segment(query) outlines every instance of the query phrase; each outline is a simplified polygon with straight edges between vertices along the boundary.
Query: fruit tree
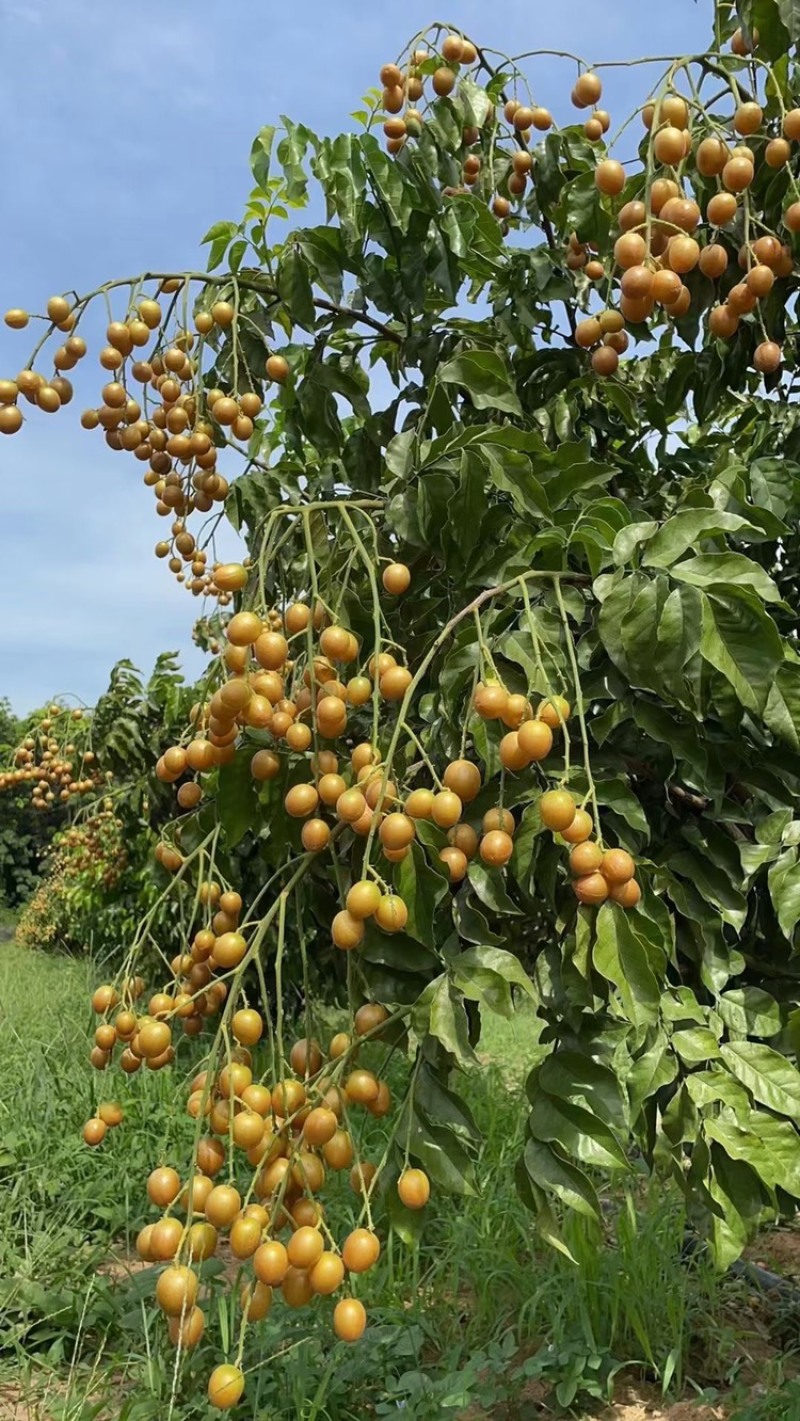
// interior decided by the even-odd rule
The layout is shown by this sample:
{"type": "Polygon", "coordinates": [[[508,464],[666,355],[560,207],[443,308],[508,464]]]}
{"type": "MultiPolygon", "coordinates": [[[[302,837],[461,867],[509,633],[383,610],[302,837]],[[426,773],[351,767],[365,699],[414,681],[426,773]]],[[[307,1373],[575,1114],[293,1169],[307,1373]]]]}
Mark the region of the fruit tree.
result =
{"type": "MultiPolygon", "coordinates": [[[[146,1188],[157,1213],[139,1241],[143,1257],[168,1263],[156,1286],[171,1341],[188,1349],[203,1335],[202,1268],[224,1230],[243,1269],[237,1329],[208,1386],[215,1407],[234,1406],[244,1391],[243,1340],[280,1290],[285,1306],[327,1309],[336,1337],[354,1342],[368,1325],[369,1279],[387,1225],[411,1240],[431,1191],[474,1190],[475,1127],[458,1091],[459,1070],[473,1063],[481,1009],[509,1014],[521,993],[534,998],[550,1051],[528,1080],[527,1144],[517,1169],[520,1195],[556,1247],[564,1208],[598,1214],[598,1172],[647,1167],[675,1179],[722,1266],[738,1255],[750,1231],[800,1198],[800,977],[795,952],[800,911],[800,657],[797,653],[800,451],[795,385],[800,246],[800,12],[774,0],[717,4],[709,52],[661,61],[659,78],[622,124],[602,107],[605,65],[564,54],[564,106],[554,114],[537,103],[537,53],[511,58],[437,23],[383,66],[352,131],[327,139],[290,120],[256,135],[245,216],[210,229],[208,271],[149,272],[48,299],[34,342],[0,384],[0,430],[9,435],[71,403],[71,370],[96,362],[94,396],[79,421],[119,459],[139,465],[160,531],[155,554],[205,607],[197,634],[209,651],[208,671],[185,722],[159,754],[154,775],[174,798],[155,850],[162,893],[183,936],[179,951],[153,970],[153,908],[122,945],[120,976],[97,987],[97,1068],[189,1070],[186,1108],[196,1123],[193,1158],[153,1160],[146,1188]],[[327,1041],[316,1026],[314,980],[345,990],[350,1026],[327,1041]],[[241,561],[219,563],[214,536],[223,518],[242,534],[241,561]],[[290,224],[315,184],[326,210],[318,225],[290,224]],[[354,1223],[331,1182],[343,1170],[357,1198],[354,1223]],[[104,344],[86,338],[97,302],[108,313],[104,344]],[[407,1062],[402,1091],[387,1087],[388,1058],[407,1062]],[[288,978],[301,1012],[286,1012],[288,978]]],[[[85,1128],[91,1146],[116,1122],[98,1115],[85,1128]]],[[[5,317],[25,343],[29,314],[13,308],[5,317]]]]}

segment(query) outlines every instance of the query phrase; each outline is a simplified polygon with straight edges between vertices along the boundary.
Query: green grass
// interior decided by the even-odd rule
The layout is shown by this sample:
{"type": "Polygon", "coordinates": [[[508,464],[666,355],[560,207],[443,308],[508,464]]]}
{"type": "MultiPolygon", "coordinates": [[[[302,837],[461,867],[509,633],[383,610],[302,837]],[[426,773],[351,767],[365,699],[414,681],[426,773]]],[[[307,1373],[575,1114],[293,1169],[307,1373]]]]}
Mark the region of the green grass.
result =
{"type": "MultiPolygon", "coordinates": [[[[677,1194],[636,1180],[605,1195],[609,1213],[603,1230],[575,1216],[565,1221],[565,1238],[579,1267],[541,1243],[516,1193],[515,1166],[524,1142],[524,1075],[540,1053],[537,1018],[525,1007],[513,1020],[486,1019],[478,1052],[490,1062],[461,1083],[483,1133],[475,1198],[436,1197],[429,1206],[419,1249],[408,1249],[395,1234],[387,1237],[380,1266],[355,1285],[371,1316],[367,1344],[347,1349],[332,1341],[329,1299],[293,1315],[277,1300],[268,1319],[251,1330],[244,1359],[249,1375],[245,1416],[281,1421],[346,1421],[401,1413],[411,1421],[434,1421],[466,1413],[516,1421],[516,1400],[534,1387],[548,1389],[554,1407],[597,1406],[612,1393],[616,1371],[625,1367],[676,1394],[722,1381],[735,1338],[720,1343],[720,1307],[728,1295],[701,1259],[689,1268],[682,1259],[683,1215],[677,1194]]],[[[237,1310],[217,1259],[204,1266],[208,1328],[203,1344],[178,1368],[152,1304],[153,1274],[115,1281],[97,1270],[112,1248],[124,1250],[151,1213],[143,1187],[151,1167],[187,1157],[192,1129],[177,1089],[184,1071],[104,1076],[89,1067],[91,964],[24,951],[9,944],[0,946],[0,1374],[46,1397],[46,1414],[60,1421],[85,1421],[105,1415],[124,1421],[206,1418],[205,1380],[235,1336],[237,1310]],[[82,1145],[79,1129],[100,1098],[120,1099],[127,1119],[96,1151],[82,1145]]],[[[342,1236],[356,1216],[355,1197],[341,1178],[325,1194],[330,1216],[342,1236]]],[[[773,1411],[743,1410],[742,1421],[772,1421],[773,1411]]]]}

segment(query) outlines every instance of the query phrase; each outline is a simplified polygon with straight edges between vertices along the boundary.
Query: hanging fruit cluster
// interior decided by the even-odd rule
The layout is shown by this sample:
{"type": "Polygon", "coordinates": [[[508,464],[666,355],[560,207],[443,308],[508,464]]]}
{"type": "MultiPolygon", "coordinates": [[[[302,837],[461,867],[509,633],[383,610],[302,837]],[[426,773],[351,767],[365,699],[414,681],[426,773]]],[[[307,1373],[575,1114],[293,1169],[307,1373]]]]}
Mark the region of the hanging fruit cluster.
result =
{"type": "Polygon", "coordinates": [[[98,790],[106,782],[91,746],[91,722],[80,708],[71,710],[54,702],[37,721],[14,752],[12,767],[0,773],[0,793],[16,790],[23,786],[30,786],[32,806],[39,810],[47,810],[98,790]]]}
{"type": "MultiPolygon", "coordinates": [[[[192,513],[208,514],[227,499],[230,484],[218,467],[218,455],[229,443],[244,456],[263,405],[262,395],[251,389],[229,393],[203,384],[203,360],[208,338],[229,330],[236,321],[236,307],[228,300],[214,300],[196,311],[191,330],[174,316],[178,295],[189,292],[191,280],[167,275],[157,284],[154,295],[147,295],[141,282],[131,284],[126,312],[107,323],[106,343],[97,357],[105,377],[98,406],[83,410],[80,423],[85,430],[102,429],[108,449],[127,453],[146,466],[142,482],[153,491],[157,516],[171,519],[170,536],[157,542],[154,553],[195,596],[210,595],[226,606],[234,590],[224,565],[209,563],[208,552],[186,525],[192,513]],[[165,314],[158,296],[172,296],[165,314]]],[[[72,401],[74,390],[66,374],[87,356],[87,343],[76,329],[94,295],[72,302],[58,295],[47,302],[47,330],[28,365],[12,378],[0,379],[0,433],[15,434],[23,425],[22,400],[46,414],[53,414],[72,401]],[[33,368],[35,357],[49,336],[58,330],[67,337],[52,353],[54,373],[48,377],[33,368]]],[[[264,372],[268,380],[284,382],[289,368],[282,356],[269,356],[264,372]]],[[[4,321],[15,330],[29,325],[29,313],[17,308],[7,311],[4,321]]]]}
{"type": "MultiPolygon", "coordinates": [[[[482,628],[478,600],[455,615],[415,669],[409,666],[390,626],[414,580],[408,565],[386,557],[370,567],[378,598],[366,622],[376,634],[371,642],[355,631],[344,613],[346,586],[338,576],[331,587],[310,555],[303,567],[310,591],[270,606],[265,602],[258,570],[296,510],[289,505],[271,514],[251,569],[231,564],[225,573],[242,600],[224,627],[224,646],[209,670],[207,698],[194,706],[184,740],[165,749],[155,769],[161,782],[175,785],[178,816],[155,849],[159,862],[172,876],[166,889],[193,901],[187,947],[170,962],[171,977],[141,1004],[146,984],[137,972],[138,952],[147,939],[146,921],[118,981],[98,986],[91,1005],[100,1017],[90,1060],[105,1071],[115,1056],[127,1075],[171,1067],[184,1037],[199,1036],[207,1019],[219,1021],[205,1069],[192,1079],[185,1107],[198,1128],[188,1177],[169,1164],[154,1171],[147,1188],[162,1213],[138,1240],[143,1259],[168,1265],[158,1277],[156,1295],[175,1345],[193,1347],[206,1327],[197,1265],[215,1252],[223,1233],[241,1266],[239,1359],[215,1369],[208,1394],[217,1407],[232,1404],[242,1393],[241,1354],[247,1327],[267,1315],[276,1289],[290,1308],[345,1290],[331,1311],[335,1336],[355,1341],[367,1326],[364,1304],[347,1290],[380,1256],[372,1209],[389,1189],[406,1208],[423,1208],[431,1191],[428,1176],[411,1163],[407,1125],[414,1087],[396,1104],[380,1064],[368,1058],[383,1041],[390,1055],[408,1028],[410,1008],[373,999],[359,961],[370,940],[404,933],[410,910],[397,875],[416,846],[455,893],[476,859],[492,871],[504,870],[513,856],[516,816],[504,799],[510,787],[531,780],[524,793],[565,848],[576,898],[587,905],[611,899],[633,909],[641,895],[628,852],[601,844],[593,783],[579,800],[570,791],[569,747],[574,719],[585,741],[585,713],[577,682],[574,706],[560,691],[536,696],[508,690],[494,664],[504,636],[482,628]],[[309,1032],[284,1053],[281,976],[290,894],[307,873],[324,871],[329,857],[340,902],[331,919],[332,946],[348,955],[351,1027],[333,1036],[325,1052],[309,1032]],[[236,759],[299,848],[247,906],[217,864],[214,805],[221,774],[236,759]],[[476,617],[484,673],[465,698],[462,753],[437,765],[412,725],[416,695],[441,645],[468,616],[476,617]],[[496,735],[501,777],[484,773],[476,747],[479,731],[496,735]],[[340,1192],[328,1190],[344,1172],[361,1211],[354,1225],[341,1223],[340,1192]],[[549,781],[544,769],[558,739],[563,745],[563,765],[549,781]],[[370,1121],[383,1122],[378,1145],[370,1121]]],[[[302,507],[298,520],[327,519],[332,540],[369,560],[364,542],[380,546],[380,525],[361,501],[302,507]]],[[[560,575],[534,572],[492,591],[497,602],[532,585],[535,598],[554,591],[560,575]]],[[[101,1115],[87,1123],[86,1143],[100,1143],[106,1132],[101,1115]]],[[[550,684],[540,664],[541,689],[550,684]]]]}
{"type": "MultiPolygon", "coordinates": [[[[578,62],[579,72],[569,97],[574,108],[591,111],[581,130],[592,150],[597,208],[612,220],[608,247],[576,230],[565,234],[564,266],[576,279],[576,297],[591,313],[571,325],[574,341],[591,353],[592,369],[603,378],[615,374],[630,343],[666,326],[686,335],[680,323],[694,305],[705,311],[710,336],[731,341],[744,321],[752,328],[751,357],[754,370],[769,377],[781,369],[782,346],[768,328],[780,307],[768,301],[775,285],[792,277],[795,269],[791,238],[800,228],[800,190],[791,165],[800,136],[800,108],[786,107],[779,84],[762,58],[747,74],[747,82],[764,86],[764,104],[750,96],[735,69],[713,68],[728,86],[706,106],[699,95],[710,68],[703,56],[672,63],[654,97],[639,110],[647,136],[642,153],[643,174],[633,174],[606,150],[611,115],[599,106],[603,90],[601,75],[578,62]],[[771,229],[767,206],[775,200],[771,177],[785,173],[785,197],[780,226],[771,229]],[[688,278],[696,270],[714,285],[702,286],[688,278]]],[[[444,185],[443,197],[454,200],[467,191],[481,196],[501,223],[523,229],[539,216],[527,208],[526,196],[536,205],[536,186],[542,164],[553,156],[534,144],[555,125],[549,108],[500,92],[502,106],[476,98],[476,71],[491,84],[497,73],[472,42],[434,26],[438,54],[415,49],[404,66],[388,65],[381,70],[383,125],[388,151],[396,156],[420,143],[426,117],[436,119],[438,98],[463,99],[463,112],[480,114],[481,122],[464,124],[455,157],[461,164],[462,186],[444,185]],[[426,80],[432,91],[426,103],[426,80]]],[[[503,81],[523,89],[527,86],[515,63],[504,67],[503,81]]],[[[738,57],[752,52],[752,47],[738,29],[730,46],[738,57]]],[[[584,230],[594,227],[590,214],[584,213],[584,230]]]]}

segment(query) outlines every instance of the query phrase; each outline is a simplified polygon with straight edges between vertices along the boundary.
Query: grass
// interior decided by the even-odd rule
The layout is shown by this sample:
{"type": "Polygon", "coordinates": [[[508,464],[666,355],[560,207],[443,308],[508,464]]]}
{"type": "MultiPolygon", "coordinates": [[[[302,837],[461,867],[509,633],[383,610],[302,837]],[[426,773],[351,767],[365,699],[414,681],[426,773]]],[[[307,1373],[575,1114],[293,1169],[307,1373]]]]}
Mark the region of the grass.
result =
{"type": "MultiPolygon", "coordinates": [[[[395,1236],[388,1237],[380,1266],[357,1286],[370,1312],[369,1344],[347,1349],[332,1340],[327,1299],[296,1315],[277,1301],[268,1319],[250,1331],[245,1361],[249,1376],[245,1415],[278,1421],[354,1421],[398,1414],[421,1421],[453,1416],[523,1418],[542,1396],[554,1410],[602,1406],[621,1370],[646,1378],[664,1393],[691,1395],[724,1386],[735,1370],[739,1329],[728,1320],[737,1295],[715,1278],[701,1257],[689,1268],[681,1256],[683,1217],[678,1194],[636,1181],[607,1195],[608,1215],[602,1230],[577,1217],[565,1221],[565,1236],[580,1267],[541,1245],[515,1191],[515,1165],[522,1147],[525,1110],[521,1090],[525,1072],[540,1051],[536,1018],[525,1008],[512,1020],[486,1020],[479,1049],[489,1063],[464,1085],[484,1139],[477,1165],[480,1193],[471,1199],[437,1198],[430,1204],[419,1249],[410,1250],[395,1236]]],[[[100,1269],[112,1249],[127,1251],[140,1225],[152,1217],[142,1186],[150,1167],[188,1154],[192,1123],[175,1105],[176,1083],[171,1072],[105,1077],[88,1066],[90,963],[39,955],[2,943],[0,963],[0,1375],[46,1400],[46,1414],[58,1421],[90,1421],[102,1415],[126,1421],[182,1421],[211,1415],[205,1400],[205,1377],[228,1348],[237,1312],[219,1260],[203,1266],[208,1292],[206,1338],[177,1370],[152,1303],[151,1272],[116,1279],[100,1269]],[[124,1105],[126,1121],[95,1151],[82,1146],[79,1129],[100,1098],[111,1094],[124,1105]]],[[[740,1411],[741,1421],[792,1421],[792,1382],[773,1366],[785,1409],[775,1412],[770,1395],[740,1411]]],[[[341,1179],[331,1192],[330,1217],[354,1216],[354,1197],[341,1179]]]]}

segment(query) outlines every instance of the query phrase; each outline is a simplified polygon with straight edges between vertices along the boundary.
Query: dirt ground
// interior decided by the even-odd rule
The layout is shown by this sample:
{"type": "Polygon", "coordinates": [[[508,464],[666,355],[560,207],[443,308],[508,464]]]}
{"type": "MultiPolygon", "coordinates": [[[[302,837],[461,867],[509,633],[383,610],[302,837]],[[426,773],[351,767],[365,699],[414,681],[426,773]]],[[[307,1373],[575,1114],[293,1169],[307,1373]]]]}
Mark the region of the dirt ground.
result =
{"type": "Polygon", "coordinates": [[[619,1400],[602,1411],[596,1421],[724,1421],[728,1414],[726,1409],[701,1403],[681,1402],[665,1405],[654,1395],[649,1398],[644,1390],[636,1389],[630,1391],[619,1400]]]}

